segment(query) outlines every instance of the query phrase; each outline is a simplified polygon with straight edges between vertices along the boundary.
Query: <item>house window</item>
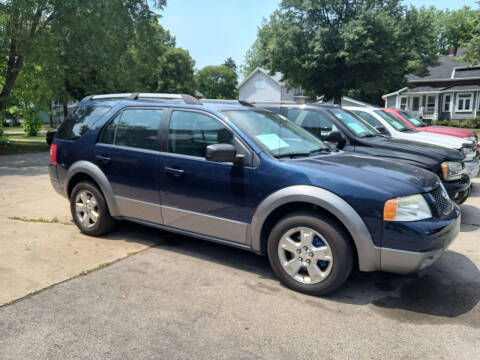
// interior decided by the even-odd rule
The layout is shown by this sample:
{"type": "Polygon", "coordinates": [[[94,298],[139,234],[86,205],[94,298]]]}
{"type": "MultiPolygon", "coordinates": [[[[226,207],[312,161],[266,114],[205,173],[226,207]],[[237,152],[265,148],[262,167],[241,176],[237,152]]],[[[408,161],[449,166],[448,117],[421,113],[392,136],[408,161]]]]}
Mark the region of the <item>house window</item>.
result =
{"type": "Polygon", "coordinates": [[[477,109],[480,110],[480,91],[477,95],[477,109]]]}
{"type": "Polygon", "coordinates": [[[450,112],[450,104],[452,95],[448,94],[449,95],[444,95],[443,100],[443,112],[450,112]]]}
{"type": "Polygon", "coordinates": [[[417,96],[413,97],[412,98],[412,111],[418,111],[420,106],[420,98],[417,96]]]}
{"type": "Polygon", "coordinates": [[[456,111],[459,112],[468,112],[472,111],[473,97],[473,93],[460,93],[457,95],[456,106],[456,111]]]}
{"type": "Polygon", "coordinates": [[[400,97],[400,109],[405,110],[407,109],[407,97],[400,97]]]}
{"type": "Polygon", "coordinates": [[[427,95],[427,100],[426,109],[428,114],[432,114],[435,112],[436,102],[436,96],[433,96],[429,95],[428,97],[427,95]]]}
{"type": "Polygon", "coordinates": [[[255,81],[255,85],[256,89],[264,89],[265,87],[265,79],[258,79],[256,80],[255,81]]]}

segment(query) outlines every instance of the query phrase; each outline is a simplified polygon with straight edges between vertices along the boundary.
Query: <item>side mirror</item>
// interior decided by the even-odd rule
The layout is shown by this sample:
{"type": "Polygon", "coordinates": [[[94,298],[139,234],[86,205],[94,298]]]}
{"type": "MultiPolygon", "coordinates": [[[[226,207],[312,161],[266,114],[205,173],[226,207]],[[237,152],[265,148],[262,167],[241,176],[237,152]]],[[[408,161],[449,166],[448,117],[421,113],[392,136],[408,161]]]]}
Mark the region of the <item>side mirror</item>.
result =
{"type": "Polygon", "coordinates": [[[52,130],[47,131],[46,136],[46,141],[49,146],[52,144],[54,137],[57,131],[56,129],[52,130]]]}
{"type": "Polygon", "coordinates": [[[386,128],[383,126],[376,126],[375,129],[381,133],[385,135],[388,135],[386,128]]]}
{"type": "Polygon", "coordinates": [[[234,146],[230,144],[220,143],[222,144],[213,144],[207,146],[205,156],[207,160],[215,162],[237,162],[236,155],[236,150],[234,146]]]}
{"type": "Polygon", "coordinates": [[[337,147],[341,149],[342,148],[344,147],[345,143],[345,139],[342,134],[338,131],[333,131],[329,133],[324,140],[324,141],[337,144],[337,147]]]}

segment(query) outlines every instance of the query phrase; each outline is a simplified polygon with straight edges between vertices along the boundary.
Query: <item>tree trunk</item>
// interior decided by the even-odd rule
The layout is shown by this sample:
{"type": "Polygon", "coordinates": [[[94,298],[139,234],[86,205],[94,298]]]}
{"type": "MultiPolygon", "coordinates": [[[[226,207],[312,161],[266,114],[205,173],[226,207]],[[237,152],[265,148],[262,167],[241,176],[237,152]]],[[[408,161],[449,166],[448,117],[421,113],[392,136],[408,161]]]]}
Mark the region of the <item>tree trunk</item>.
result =
{"type": "Polygon", "coordinates": [[[339,105],[341,105],[342,101],[342,96],[340,95],[335,95],[333,98],[333,100],[334,104],[339,105]]]}
{"type": "Polygon", "coordinates": [[[63,118],[65,119],[67,117],[68,113],[68,101],[63,100],[65,101],[62,102],[63,108],[63,118]]]}
{"type": "Polygon", "coordinates": [[[21,70],[23,66],[24,59],[22,55],[17,55],[16,40],[12,39],[11,41],[8,61],[4,84],[2,90],[0,94],[0,113],[4,112],[6,108],[8,99],[13,88],[18,75],[21,70]]]}

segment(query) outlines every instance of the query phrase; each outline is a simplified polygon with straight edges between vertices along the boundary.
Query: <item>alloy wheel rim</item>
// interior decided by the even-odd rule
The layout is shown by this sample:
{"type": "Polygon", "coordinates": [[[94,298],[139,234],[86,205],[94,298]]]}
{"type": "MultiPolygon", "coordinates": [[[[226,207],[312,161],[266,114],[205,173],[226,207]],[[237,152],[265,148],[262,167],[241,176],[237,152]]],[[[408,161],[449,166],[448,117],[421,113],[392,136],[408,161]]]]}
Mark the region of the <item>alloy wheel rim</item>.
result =
{"type": "Polygon", "coordinates": [[[333,256],[331,248],[328,242],[319,232],[307,227],[297,227],[287,231],[281,238],[278,244],[278,256],[283,270],[292,278],[304,284],[315,284],[324,281],[330,273],[333,265],[333,256]]]}
{"type": "Polygon", "coordinates": [[[75,202],[75,209],[77,220],[86,228],[90,228],[94,227],[98,220],[99,216],[98,203],[96,199],[92,193],[86,190],[82,190],[76,195],[75,202]]]}

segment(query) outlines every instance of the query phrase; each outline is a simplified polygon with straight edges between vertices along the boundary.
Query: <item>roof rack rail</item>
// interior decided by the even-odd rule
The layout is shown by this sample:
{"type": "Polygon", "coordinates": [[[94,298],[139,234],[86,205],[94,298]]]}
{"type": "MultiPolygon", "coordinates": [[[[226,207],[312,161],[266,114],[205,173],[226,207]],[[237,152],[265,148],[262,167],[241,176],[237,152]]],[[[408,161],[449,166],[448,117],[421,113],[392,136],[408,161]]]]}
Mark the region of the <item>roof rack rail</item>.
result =
{"type": "Polygon", "coordinates": [[[175,100],[182,100],[186,104],[201,104],[199,100],[192,96],[187,94],[178,94],[156,93],[119,93],[115,94],[111,94],[91,95],[86,97],[81,100],[84,101],[92,100],[115,99],[130,99],[135,100],[142,99],[175,100]]]}
{"type": "Polygon", "coordinates": [[[201,99],[201,102],[206,103],[216,103],[235,104],[239,104],[245,106],[254,107],[254,105],[249,102],[242,100],[236,100],[218,99],[201,99]]]}

